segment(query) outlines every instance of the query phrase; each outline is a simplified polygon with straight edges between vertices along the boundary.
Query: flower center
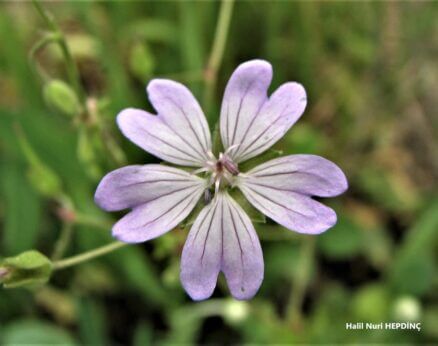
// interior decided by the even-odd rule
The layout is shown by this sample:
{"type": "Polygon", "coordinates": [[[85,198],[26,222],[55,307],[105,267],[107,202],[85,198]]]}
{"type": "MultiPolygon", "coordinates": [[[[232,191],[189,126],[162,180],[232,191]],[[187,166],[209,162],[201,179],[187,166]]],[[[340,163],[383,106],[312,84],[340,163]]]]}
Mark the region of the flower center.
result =
{"type": "Polygon", "coordinates": [[[225,188],[233,185],[235,178],[239,173],[238,166],[231,158],[227,153],[220,153],[217,159],[211,152],[209,153],[210,159],[206,164],[205,171],[210,173],[209,188],[214,187],[214,192],[217,193],[220,188],[225,188]]]}

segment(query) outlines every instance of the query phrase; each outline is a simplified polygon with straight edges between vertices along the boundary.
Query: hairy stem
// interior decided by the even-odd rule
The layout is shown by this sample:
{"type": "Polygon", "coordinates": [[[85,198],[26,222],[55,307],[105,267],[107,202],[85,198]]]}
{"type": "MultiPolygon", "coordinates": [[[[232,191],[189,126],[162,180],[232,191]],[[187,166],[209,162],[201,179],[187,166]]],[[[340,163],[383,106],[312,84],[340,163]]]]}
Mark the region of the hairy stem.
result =
{"type": "Polygon", "coordinates": [[[101,247],[83,253],[72,257],[57,261],[53,262],[53,269],[58,270],[74,266],[76,265],[104,255],[114,251],[124,246],[128,245],[128,244],[117,241],[101,247]]]}
{"type": "Polygon", "coordinates": [[[216,26],[215,35],[212,48],[207,65],[205,73],[205,79],[206,87],[204,103],[207,110],[211,107],[217,81],[217,75],[222,61],[230,24],[234,4],[234,0],[222,0],[217,24],[216,26]]]}

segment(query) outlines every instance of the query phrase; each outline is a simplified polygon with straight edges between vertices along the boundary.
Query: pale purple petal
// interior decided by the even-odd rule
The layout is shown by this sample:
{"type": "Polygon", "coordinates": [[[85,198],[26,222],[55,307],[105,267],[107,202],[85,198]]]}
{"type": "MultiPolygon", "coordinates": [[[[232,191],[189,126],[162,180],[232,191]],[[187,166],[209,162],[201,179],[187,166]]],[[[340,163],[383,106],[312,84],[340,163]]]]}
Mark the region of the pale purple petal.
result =
{"type": "Polygon", "coordinates": [[[239,205],[230,196],[225,196],[224,211],[224,216],[225,222],[223,230],[223,259],[221,268],[225,275],[232,296],[237,299],[250,299],[256,294],[263,280],[264,269],[263,256],[259,240],[251,221],[247,215],[239,205]]]}
{"type": "Polygon", "coordinates": [[[240,207],[227,194],[219,193],[211,203],[202,210],[191,229],[183,251],[181,263],[181,281],[188,294],[195,300],[201,300],[210,297],[215,288],[219,271],[223,271],[225,275],[231,294],[237,299],[249,299],[255,295],[259,288],[263,279],[263,256],[258,238],[249,218],[240,207]]]}
{"type": "MultiPolygon", "coordinates": [[[[166,188],[161,182],[152,187],[150,191],[145,191],[147,201],[143,204],[134,207],[132,211],[126,215],[113,226],[113,236],[121,241],[129,243],[137,243],[146,241],[157,237],[169,231],[175,227],[188,216],[193,209],[200,198],[205,188],[205,182],[199,178],[198,181],[183,186],[168,182],[166,188]]],[[[130,189],[132,199],[126,198],[127,199],[114,200],[114,205],[109,203],[109,207],[126,205],[122,203],[133,203],[140,195],[133,194],[130,189]]]]}
{"type": "Polygon", "coordinates": [[[156,164],[150,164],[146,165],[137,165],[127,166],[113,171],[109,173],[103,178],[99,184],[95,194],[95,202],[103,209],[109,211],[116,211],[135,207],[153,200],[161,196],[168,195],[185,188],[196,187],[202,187],[205,183],[201,178],[182,170],[172,167],[156,164]]]}
{"type": "Polygon", "coordinates": [[[170,80],[160,79],[153,79],[146,88],[151,102],[161,119],[175,132],[179,134],[183,137],[195,148],[198,153],[202,153],[202,158],[206,158],[207,152],[211,150],[211,140],[209,127],[203,112],[199,104],[193,95],[184,85],[170,80]]]}
{"type": "Polygon", "coordinates": [[[303,113],[307,103],[306,93],[302,85],[294,82],[289,82],[280,86],[270,97],[257,114],[243,137],[239,146],[233,153],[236,162],[245,161],[262,153],[268,149],[284,136],[284,135],[303,113]]]}
{"type": "Polygon", "coordinates": [[[281,86],[268,98],[267,93],[272,77],[272,67],[268,62],[261,60],[254,60],[242,64],[235,70],[230,79],[226,88],[221,110],[220,125],[222,141],[225,149],[232,147],[229,151],[230,157],[236,162],[241,162],[251,158],[265,151],[279,140],[297,120],[303,113],[307,103],[305,90],[300,84],[292,82],[286,83],[281,86]]]}
{"type": "Polygon", "coordinates": [[[271,188],[263,187],[243,183],[240,187],[245,196],[252,205],[264,214],[271,218],[288,229],[301,233],[317,234],[323,232],[334,225],[337,219],[335,212],[331,209],[305,195],[287,191],[281,191],[271,188]]]}
{"type": "Polygon", "coordinates": [[[272,76],[272,67],[268,62],[261,60],[253,60],[239,65],[233,73],[226,87],[221,107],[220,122],[220,129],[222,141],[225,149],[237,144],[241,144],[244,136],[260,109],[267,99],[267,90],[271,82],[272,76]]]}
{"type": "Polygon", "coordinates": [[[211,140],[208,125],[204,115],[197,101],[186,87],[181,84],[168,80],[156,79],[150,82],[147,89],[151,103],[157,111],[159,115],[153,115],[145,111],[137,109],[124,109],[117,117],[118,124],[123,134],[133,142],[150,153],[166,161],[176,164],[187,166],[202,167],[208,159],[207,153],[211,150],[211,140]]]}
{"type": "Polygon", "coordinates": [[[333,197],[342,194],[348,187],[347,179],[341,169],[334,163],[322,157],[314,155],[299,154],[287,156],[271,160],[258,166],[246,173],[249,182],[260,185],[266,185],[281,190],[291,191],[310,196],[327,197],[333,197]]]}
{"type": "Polygon", "coordinates": [[[328,197],[339,195],[347,189],[347,181],[342,171],[333,163],[323,158],[312,155],[292,155],[267,162],[240,176],[238,185],[250,203],[263,213],[285,227],[301,233],[318,234],[333,226],[337,220],[335,212],[330,208],[312,199],[311,196],[328,197]]]}
{"type": "Polygon", "coordinates": [[[212,294],[216,285],[217,279],[221,266],[222,249],[221,245],[222,239],[222,234],[221,229],[223,220],[221,213],[223,206],[222,199],[216,198],[202,210],[196,219],[190,231],[184,246],[181,259],[181,270],[180,277],[183,287],[193,300],[201,300],[209,298],[212,294]]]}

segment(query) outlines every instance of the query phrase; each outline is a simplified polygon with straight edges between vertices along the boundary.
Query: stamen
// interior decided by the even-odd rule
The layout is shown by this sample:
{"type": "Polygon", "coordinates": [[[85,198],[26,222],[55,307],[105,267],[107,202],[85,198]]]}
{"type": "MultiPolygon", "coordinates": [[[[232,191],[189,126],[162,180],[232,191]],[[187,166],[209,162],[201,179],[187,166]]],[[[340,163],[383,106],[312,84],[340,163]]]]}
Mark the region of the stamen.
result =
{"type": "Polygon", "coordinates": [[[211,150],[207,152],[207,155],[211,160],[216,161],[216,158],[211,150]]]}
{"type": "Polygon", "coordinates": [[[239,174],[238,166],[226,155],[222,155],[222,156],[221,160],[224,166],[232,175],[236,175],[239,174]]]}
{"type": "Polygon", "coordinates": [[[221,181],[221,178],[220,178],[216,180],[215,183],[215,196],[218,194],[221,181]]]}
{"type": "Polygon", "coordinates": [[[241,144],[239,143],[240,144],[235,144],[231,146],[228,148],[227,149],[224,154],[226,155],[230,153],[230,151],[234,149],[235,148],[239,147],[241,144]]]}
{"type": "Polygon", "coordinates": [[[209,168],[207,167],[203,167],[192,171],[191,174],[194,175],[208,171],[209,171],[209,168]]]}

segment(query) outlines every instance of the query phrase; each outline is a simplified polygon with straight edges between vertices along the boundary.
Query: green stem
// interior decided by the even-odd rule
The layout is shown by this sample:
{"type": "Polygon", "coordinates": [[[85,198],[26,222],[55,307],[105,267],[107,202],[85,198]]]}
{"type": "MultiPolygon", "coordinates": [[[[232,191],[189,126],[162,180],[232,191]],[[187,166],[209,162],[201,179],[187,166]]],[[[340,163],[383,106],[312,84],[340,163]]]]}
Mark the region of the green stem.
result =
{"type": "Polygon", "coordinates": [[[64,254],[67,249],[72,237],[73,233],[73,225],[69,222],[65,222],[61,231],[59,238],[56,243],[52,258],[53,261],[56,261],[63,257],[64,254]]]}
{"type": "Polygon", "coordinates": [[[301,310],[306,290],[310,277],[310,272],[312,269],[312,263],[314,259],[315,245],[315,240],[313,236],[307,236],[301,247],[301,250],[298,268],[299,271],[295,275],[286,312],[286,321],[293,326],[298,326],[301,324],[302,320],[301,310]]]}
{"type": "Polygon", "coordinates": [[[30,66],[32,67],[36,74],[38,76],[44,81],[46,81],[50,79],[49,75],[38,62],[35,55],[47,45],[51,43],[56,43],[59,39],[56,34],[50,33],[46,35],[39,41],[33,46],[29,54],[29,58],[28,58],[30,66]]]}
{"type": "Polygon", "coordinates": [[[58,270],[73,266],[107,254],[129,244],[119,242],[114,242],[109,244],[84,253],[61,260],[53,262],[53,269],[58,270]]]}
{"type": "Polygon", "coordinates": [[[234,0],[222,0],[213,44],[209,59],[207,64],[205,76],[206,87],[205,98],[204,102],[207,110],[210,108],[213,98],[217,81],[217,75],[222,61],[230,24],[231,20],[234,3],[234,0]]]}
{"type": "Polygon", "coordinates": [[[33,0],[33,4],[37,11],[43,19],[48,27],[58,39],[57,41],[61,49],[64,59],[66,63],[66,69],[69,81],[73,86],[76,92],[83,104],[84,104],[85,100],[85,94],[81,86],[80,81],[79,73],[76,65],[69,50],[64,36],[62,32],[59,27],[48,12],[43,9],[43,8],[37,0],[33,0]]]}

